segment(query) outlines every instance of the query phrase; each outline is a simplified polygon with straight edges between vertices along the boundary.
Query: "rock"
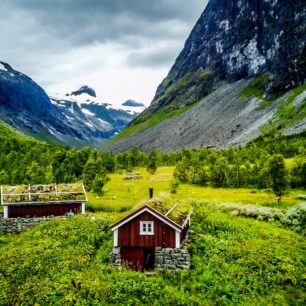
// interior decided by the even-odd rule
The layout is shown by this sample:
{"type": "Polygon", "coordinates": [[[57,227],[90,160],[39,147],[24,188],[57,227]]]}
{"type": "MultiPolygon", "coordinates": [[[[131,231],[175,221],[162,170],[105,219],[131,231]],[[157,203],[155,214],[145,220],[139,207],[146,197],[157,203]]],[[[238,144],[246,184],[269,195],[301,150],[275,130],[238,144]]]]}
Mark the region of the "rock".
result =
{"type": "MultiPolygon", "coordinates": [[[[107,150],[114,152],[127,152],[136,144],[141,151],[148,153],[153,147],[159,151],[171,152],[180,151],[184,147],[191,149],[212,148],[220,149],[224,147],[243,145],[261,134],[260,127],[267,123],[279,105],[285,101],[280,97],[292,88],[302,85],[306,78],[305,55],[306,8],[303,0],[292,1],[242,0],[237,1],[221,0],[210,0],[186,42],[184,48],[176,60],[167,77],[159,86],[150,107],[146,109],[143,116],[139,116],[132,122],[135,127],[159,113],[197,104],[176,117],[167,119],[149,128],[140,130],[107,146],[107,150]],[[251,94],[249,97],[241,98],[243,92],[248,86],[262,90],[266,99],[276,100],[267,107],[258,109],[258,99],[251,94]]],[[[295,122],[299,132],[306,130],[306,121],[300,127],[299,122],[295,122]]],[[[292,126],[289,133],[296,133],[292,126]]]]}

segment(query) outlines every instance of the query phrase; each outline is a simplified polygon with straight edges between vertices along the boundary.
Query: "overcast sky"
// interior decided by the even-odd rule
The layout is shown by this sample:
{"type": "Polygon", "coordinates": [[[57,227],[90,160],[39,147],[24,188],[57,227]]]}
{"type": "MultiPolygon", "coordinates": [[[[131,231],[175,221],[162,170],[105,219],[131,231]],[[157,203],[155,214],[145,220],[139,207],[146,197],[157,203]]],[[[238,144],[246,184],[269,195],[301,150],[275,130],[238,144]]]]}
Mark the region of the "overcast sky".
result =
{"type": "Polygon", "coordinates": [[[155,93],[157,87],[168,72],[182,48],[190,32],[206,6],[207,0],[1,0],[0,13],[0,60],[8,63],[15,69],[28,75],[46,90],[50,94],[56,92],[63,94],[77,89],[82,85],[89,85],[95,89],[98,97],[104,102],[120,105],[127,99],[133,99],[149,105],[155,93]]]}

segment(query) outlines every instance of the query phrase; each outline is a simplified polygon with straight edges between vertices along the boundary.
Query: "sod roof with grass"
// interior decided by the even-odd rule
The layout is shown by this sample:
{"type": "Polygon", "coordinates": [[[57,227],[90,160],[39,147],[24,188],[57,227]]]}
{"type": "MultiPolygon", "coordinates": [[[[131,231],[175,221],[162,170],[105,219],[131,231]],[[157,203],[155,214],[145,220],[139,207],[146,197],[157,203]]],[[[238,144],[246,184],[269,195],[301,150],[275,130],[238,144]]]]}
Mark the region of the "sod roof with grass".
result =
{"type": "Polygon", "coordinates": [[[189,204],[179,201],[167,196],[159,196],[161,197],[154,198],[147,201],[143,202],[136,207],[136,210],[131,213],[127,216],[121,219],[114,223],[111,227],[116,227],[121,222],[130,216],[134,215],[135,213],[139,211],[143,208],[148,206],[162,215],[162,217],[169,220],[169,219],[177,225],[182,229],[185,225],[189,218],[192,212],[192,208],[189,204]]]}
{"type": "Polygon", "coordinates": [[[74,202],[87,202],[87,198],[85,190],[83,184],[54,184],[52,185],[30,185],[8,186],[1,186],[1,204],[4,205],[37,204],[59,203],[74,202]]]}

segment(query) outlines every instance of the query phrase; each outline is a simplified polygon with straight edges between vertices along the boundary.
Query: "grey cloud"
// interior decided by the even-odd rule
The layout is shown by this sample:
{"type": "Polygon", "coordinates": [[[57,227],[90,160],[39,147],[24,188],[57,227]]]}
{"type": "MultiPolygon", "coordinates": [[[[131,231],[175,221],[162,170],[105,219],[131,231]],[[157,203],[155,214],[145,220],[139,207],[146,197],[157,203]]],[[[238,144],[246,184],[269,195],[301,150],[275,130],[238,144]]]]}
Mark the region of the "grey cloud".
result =
{"type": "MultiPolygon", "coordinates": [[[[33,0],[3,0],[2,7],[6,7],[6,12],[15,11],[19,11],[22,19],[22,12],[29,13],[37,20],[39,24],[48,29],[52,35],[63,36],[73,44],[86,44],[96,42],[104,42],[110,40],[119,40],[123,38],[131,36],[142,37],[150,33],[150,28],[160,23],[175,20],[185,23],[194,22],[197,15],[204,7],[206,1],[200,0],[111,0],[55,0],[51,1],[33,0]]],[[[161,37],[166,37],[167,30],[158,32],[161,37]]],[[[171,35],[171,31],[169,31],[167,35],[171,35]]]]}
{"type": "Polygon", "coordinates": [[[161,67],[168,67],[169,63],[173,63],[178,54],[178,50],[183,46],[175,41],[169,42],[168,44],[164,44],[160,46],[158,45],[154,48],[150,48],[136,51],[128,55],[126,59],[126,62],[129,67],[149,67],[152,69],[158,69],[161,67]]]}
{"type": "Polygon", "coordinates": [[[124,58],[121,63],[124,68],[164,69],[171,66],[182,47],[190,31],[209,0],[1,0],[0,13],[0,60],[7,62],[14,68],[27,74],[42,85],[46,87],[67,82],[67,78],[72,84],[76,78],[81,78],[86,74],[102,71],[106,65],[103,56],[93,52],[95,46],[101,47],[112,46],[124,58]],[[78,56],[88,56],[89,60],[80,62],[78,56]],[[65,59],[72,68],[65,68],[65,59]]]}

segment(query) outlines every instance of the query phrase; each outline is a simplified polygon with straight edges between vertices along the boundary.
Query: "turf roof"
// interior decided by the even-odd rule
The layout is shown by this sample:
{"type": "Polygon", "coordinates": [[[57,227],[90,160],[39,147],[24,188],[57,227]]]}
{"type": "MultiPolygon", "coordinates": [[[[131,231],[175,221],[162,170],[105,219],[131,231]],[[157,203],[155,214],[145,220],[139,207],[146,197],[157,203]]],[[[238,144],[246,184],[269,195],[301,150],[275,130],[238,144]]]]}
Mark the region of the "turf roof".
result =
{"type": "Polygon", "coordinates": [[[61,184],[57,185],[30,185],[8,186],[2,186],[2,204],[11,204],[28,203],[28,204],[37,202],[41,203],[56,202],[81,201],[87,201],[86,194],[82,184],[61,184]]]}
{"type": "Polygon", "coordinates": [[[189,216],[192,209],[191,206],[186,203],[181,202],[173,199],[171,198],[154,198],[156,199],[151,199],[147,204],[151,207],[159,212],[174,222],[181,226],[185,224],[184,223],[189,216]]]}

